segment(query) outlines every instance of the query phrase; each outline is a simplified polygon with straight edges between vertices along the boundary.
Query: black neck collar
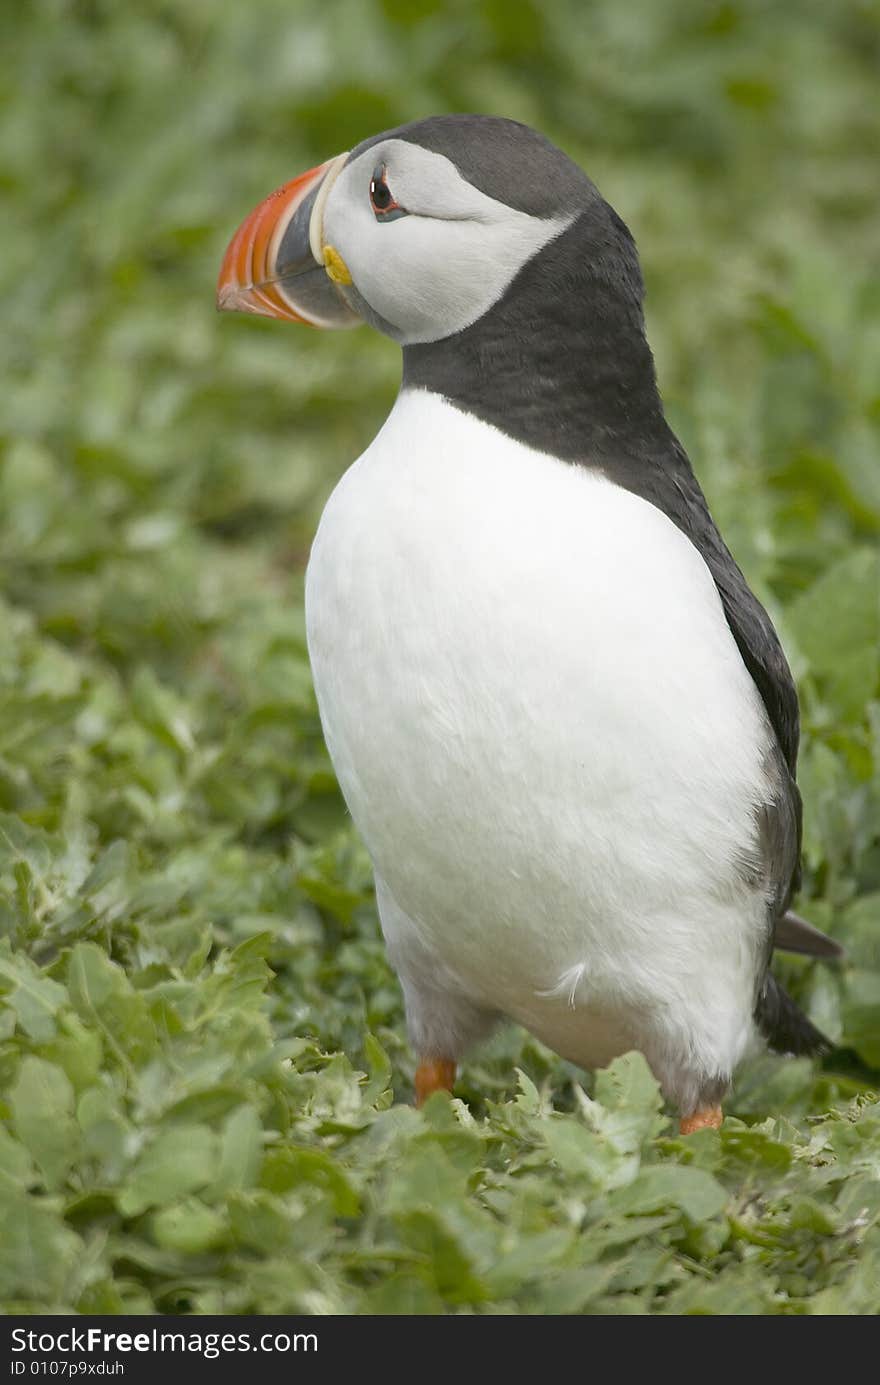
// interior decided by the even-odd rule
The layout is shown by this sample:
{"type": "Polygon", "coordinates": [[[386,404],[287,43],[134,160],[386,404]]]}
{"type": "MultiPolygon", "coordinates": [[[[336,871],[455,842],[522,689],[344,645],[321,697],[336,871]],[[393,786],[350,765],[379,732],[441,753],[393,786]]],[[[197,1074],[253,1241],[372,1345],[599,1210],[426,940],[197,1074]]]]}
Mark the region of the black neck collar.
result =
{"type": "Polygon", "coordinates": [[[643,288],[635,248],[626,227],[609,206],[597,199],[560,235],[523,267],[501,299],[474,324],[446,340],[404,347],[403,388],[426,388],[532,447],[568,461],[615,470],[628,457],[665,452],[675,443],[663,416],[650,349],[645,338],[642,305],[643,288]]]}

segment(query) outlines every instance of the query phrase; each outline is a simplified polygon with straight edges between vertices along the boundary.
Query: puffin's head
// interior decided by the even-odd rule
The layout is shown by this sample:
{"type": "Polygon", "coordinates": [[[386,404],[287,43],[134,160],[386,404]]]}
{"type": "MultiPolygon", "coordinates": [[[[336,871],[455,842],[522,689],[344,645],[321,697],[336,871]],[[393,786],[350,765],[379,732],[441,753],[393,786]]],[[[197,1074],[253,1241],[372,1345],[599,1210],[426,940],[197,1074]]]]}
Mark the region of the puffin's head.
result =
{"type": "Polygon", "coordinates": [[[300,321],[320,327],[349,327],[366,320],[404,345],[438,341],[466,328],[498,301],[521,268],[599,198],[591,182],[569,158],[540,134],[516,122],[488,116],[447,116],[427,119],[381,134],[289,182],[268,197],[244,221],[228,247],[218,281],[217,307],[300,321]]]}

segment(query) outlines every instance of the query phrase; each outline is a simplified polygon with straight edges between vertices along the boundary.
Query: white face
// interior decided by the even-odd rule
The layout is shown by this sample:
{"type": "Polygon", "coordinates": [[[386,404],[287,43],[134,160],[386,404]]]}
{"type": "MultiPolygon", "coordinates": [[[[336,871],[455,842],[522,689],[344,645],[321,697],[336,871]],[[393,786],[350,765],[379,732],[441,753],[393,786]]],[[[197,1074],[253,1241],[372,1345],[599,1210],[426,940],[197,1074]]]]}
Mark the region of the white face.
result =
{"type": "Polygon", "coordinates": [[[518,211],[488,196],[466,181],[448,158],[403,140],[392,138],[373,145],[343,168],[329,190],[323,213],[323,244],[340,254],[351,275],[353,288],[340,289],[358,312],[366,305],[379,320],[375,324],[404,345],[438,340],[461,330],[477,320],[498,300],[523,265],[571,224],[572,215],[543,219],[518,211]],[[375,170],[384,168],[384,183],[403,215],[377,208],[370,193],[375,170]]]}

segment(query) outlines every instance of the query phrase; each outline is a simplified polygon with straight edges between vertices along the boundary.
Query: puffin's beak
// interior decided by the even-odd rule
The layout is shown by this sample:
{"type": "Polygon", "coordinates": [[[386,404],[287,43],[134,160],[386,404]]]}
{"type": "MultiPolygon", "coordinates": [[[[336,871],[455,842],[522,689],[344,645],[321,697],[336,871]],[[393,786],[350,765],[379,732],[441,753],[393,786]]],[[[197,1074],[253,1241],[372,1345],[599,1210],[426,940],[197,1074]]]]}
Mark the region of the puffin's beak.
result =
{"type": "Polygon", "coordinates": [[[361,320],[344,299],[340,286],[352,280],[338,251],[323,242],[323,211],[330,188],[347,160],[346,152],[290,181],[271,194],[243,221],[226,250],[217,285],[217,308],[222,311],[239,311],[284,319],[318,327],[338,328],[358,325],[361,320]]]}

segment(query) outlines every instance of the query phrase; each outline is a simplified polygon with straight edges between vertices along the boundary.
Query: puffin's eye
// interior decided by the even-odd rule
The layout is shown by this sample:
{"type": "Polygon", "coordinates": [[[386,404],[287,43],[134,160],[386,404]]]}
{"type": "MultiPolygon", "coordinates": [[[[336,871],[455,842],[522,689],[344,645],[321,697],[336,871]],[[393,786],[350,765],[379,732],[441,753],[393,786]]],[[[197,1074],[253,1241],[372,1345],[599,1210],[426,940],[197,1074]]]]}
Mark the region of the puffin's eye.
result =
{"type": "Polygon", "coordinates": [[[380,164],[374,169],[370,184],[370,198],[372,207],[377,219],[384,221],[392,220],[400,216],[406,215],[405,210],[396,202],[387,182],[385,166],[380,164]]]}

